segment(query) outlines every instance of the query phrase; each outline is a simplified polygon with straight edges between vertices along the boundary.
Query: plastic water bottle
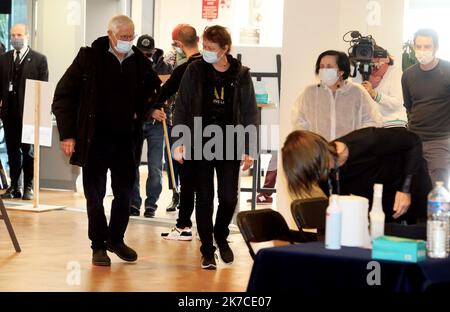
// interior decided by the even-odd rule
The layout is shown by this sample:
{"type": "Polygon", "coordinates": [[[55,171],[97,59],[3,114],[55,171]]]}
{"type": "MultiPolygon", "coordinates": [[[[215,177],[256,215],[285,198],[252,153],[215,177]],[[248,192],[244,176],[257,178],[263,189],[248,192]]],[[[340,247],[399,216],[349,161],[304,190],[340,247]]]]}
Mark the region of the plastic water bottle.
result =
{"type": "Polygon", "coordinates": [[[373,240],[380,236],[384,236],[385,215],[383,211],[382,203],[382,199],[383,185],[381,184],[374,184],[374,192],[373,197],[372,208],[369,214],[370,222],[370,229],[371,239],[373,240]]]}
{"type": "Polygon", "coordinates": [[[444,187],[442,182],[438,180],[434,189],[428,194],[428,210],[427,233],[427,253],[430,258],[444,258],[448,257],[449,241],[449,216],[450,194],[444,187]]]}
{"type": "Polygon", "coordinates": [[[331,195],[329,201],[329,205],[326,211],[326,218],[325,241],[325,249],[341,249],[341,218],[342,214],[339,206],[338,199],[338,195],[331,195]]]}

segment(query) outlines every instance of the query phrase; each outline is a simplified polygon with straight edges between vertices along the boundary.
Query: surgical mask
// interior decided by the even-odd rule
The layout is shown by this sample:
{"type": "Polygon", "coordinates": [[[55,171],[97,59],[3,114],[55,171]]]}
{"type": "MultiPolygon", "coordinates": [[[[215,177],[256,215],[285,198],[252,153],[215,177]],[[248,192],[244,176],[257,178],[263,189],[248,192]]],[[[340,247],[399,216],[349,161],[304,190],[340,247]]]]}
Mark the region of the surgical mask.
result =
{"type": "Polygon", "coordinates": [[[182,48],[179,47],[175,47],[176,54],[177,52],[180,56],[184,57],[185,55],[185,54],[182,48]]]}
{"type": "Polygon", "coordinates": [[[117,40],[116,49],[119,53],[126,54],[132,49],[133,42],[131,41],[129,41],[117,40]]]}
{"type": "Polygon", "coordinates": [[[210,51],[204,50],[203,51],[202,55],[204,60],[208,63],[213,64],[217,63],[219,59],[218,57],[218,53],[214,51],[210,51]]]}
{"type": "Polygon", "coordinates": [[[337,73],[337,69],[335,68],[323,68],[319,69],[319,77],[321,81],[321,82],[329,87],[333,86],[339,79],[339,77],[337,73]]]}
{"type": "Polygon", "coordinates": [[[428,51],[416,50],[415,53],[415,55],[420,64],[425,65],[426,65],[432,62],[434,59],[433,51],[427,50],[428,51]]]}
{"type": "Polygon", "coordinates": [[[15,38],[11,40],[11,44],[15,50],[21,50],[26,44],[26,42],[24,38],[15,38]]]}

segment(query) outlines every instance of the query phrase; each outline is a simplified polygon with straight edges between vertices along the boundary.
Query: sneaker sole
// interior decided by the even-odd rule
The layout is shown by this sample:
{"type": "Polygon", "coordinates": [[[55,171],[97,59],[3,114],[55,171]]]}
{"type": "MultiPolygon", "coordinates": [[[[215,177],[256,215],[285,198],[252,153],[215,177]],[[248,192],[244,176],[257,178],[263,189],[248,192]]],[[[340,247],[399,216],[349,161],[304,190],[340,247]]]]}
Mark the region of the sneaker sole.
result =
{"type": "Polygon", "coordinates": [[[182,241],[192,241],[192,237],[185,237],[181,236],[176,238],[173,238],[167,235],[165,236],[161,236],[166,240],[172,240],[177,241],[175,240],[182,241]]]}
{"type": "Polygon", "coordinates": [[[217,265],[209,264],[211,265],[205,265],[207,266],[203,265],[202,266],[201,265],[202,269],[209,270],[215,270],[217,269],[217,265]]]}
{"type": "Polygon", "coordinates": [[[222,258],[221,256],[220,258],[221,262],[225,265],[228,266],[232,265],[234,261],[234,260],[230,262],[225,262],[222,258]]]}
{"type": "Polygon", "coordinates": [[[232,265],[234,261],[233,259],[231,262],[227,262],[223,260],[222,256],[219,254],[219,257],[221,261],[224,265],[232,265]]]}
{"type": "Polygon", "coordinates": [[[121,256],[113,250],[109,248],[107,248],[108,251],[115,254],[121,259],[128,262],[135,262],[137,259],[137,257],[132,259],[130,258],[126,258],[121,256]]]}

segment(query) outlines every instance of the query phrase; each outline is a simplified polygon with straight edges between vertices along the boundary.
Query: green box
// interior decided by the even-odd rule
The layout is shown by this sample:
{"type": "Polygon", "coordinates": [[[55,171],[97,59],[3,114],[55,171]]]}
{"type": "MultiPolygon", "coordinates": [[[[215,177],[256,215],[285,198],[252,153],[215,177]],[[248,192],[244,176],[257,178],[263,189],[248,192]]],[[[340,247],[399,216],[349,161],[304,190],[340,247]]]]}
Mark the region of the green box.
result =
{"type": "Polygon", "coordinates": [[[381,236],[372,241],[372,259],[386,260],[406,262],[414,263],[426,260],[426,242],[422,240],[416,240],[397,237],[391,236],[381,236]]]}
{"type": "Polygon", "coordinates": [[[269,100],[268,95],[267,93],[263,94],[257,94],[259,93],[255,94],[256,98],[256,102],[260,104],[268,104],[269,100]]]}

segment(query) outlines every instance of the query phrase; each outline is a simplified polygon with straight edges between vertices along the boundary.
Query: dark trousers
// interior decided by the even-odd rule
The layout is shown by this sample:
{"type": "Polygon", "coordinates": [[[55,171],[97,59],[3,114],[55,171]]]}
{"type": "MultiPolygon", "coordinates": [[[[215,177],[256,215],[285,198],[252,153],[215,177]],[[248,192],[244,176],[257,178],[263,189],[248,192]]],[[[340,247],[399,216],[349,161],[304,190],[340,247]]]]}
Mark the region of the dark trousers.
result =
{"type": "Polygon", "coordinates": [[[3,121],[8,158],[8,161],[10,170],[11,186],[17,188],[22,187],[20,177],[23,169],[23,181],[25,187],[33,187],[34,161],[34,146],[30,144],[25,144],[21,143],[22,129],[22,118],[18,116],[15,117],[11,116],[7,116],[3,121]]]}
{"type": "Polygon", "coordinates": [[[135,177],[135,162],[133,146],[130,140],[121,140],[113,141],[106,139],[97,139],[91,146],[87,163],[83,168],[83,179],[84,193],[87,201],[88,225],[88,233],[89,237],[92,242],[92,248],[105,248],[107,239],[114,243],[122,242],[129,221],[130,203],[135,177]],[[111,184],[114,197],[112,202],[109,226],[108,226],[104,210],[103,201],[106,191],[107,171],[109,168],[111,172],[111,184]]]}
{"type": "Polygon", "coordinates": [[[212,255],[216,249],[213,244],[213,234],[218,245],[225,243],[229,233],[228,227],[232,219],[237,204],[238,196],[238,184],[240,165],[240,161],[209,161],[203,160],[201,161],[195,161],[195,172],[197,184],[196,201],[196,218],[198,231],[202,244],[200,250],[203,255],[212,255]],[[214,227],[212,221],[213,211],[214,189],[214,171],[216,171],[217,179],[217,189],[219,202],[214,227]]]}
{"type": "Polygon", "coordinates": [[[196,177],[195,172],[194,161],[189,160],[185,160],[183,163],[179,165],[180,171],[180,202],[177,222],[176,225],[179,228],[191,227],[192,225],[191,216],[193,212],[194,208],[195,192],[195,185],[196,177]]]}

